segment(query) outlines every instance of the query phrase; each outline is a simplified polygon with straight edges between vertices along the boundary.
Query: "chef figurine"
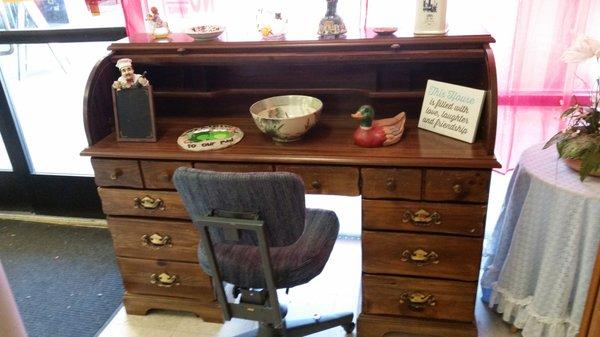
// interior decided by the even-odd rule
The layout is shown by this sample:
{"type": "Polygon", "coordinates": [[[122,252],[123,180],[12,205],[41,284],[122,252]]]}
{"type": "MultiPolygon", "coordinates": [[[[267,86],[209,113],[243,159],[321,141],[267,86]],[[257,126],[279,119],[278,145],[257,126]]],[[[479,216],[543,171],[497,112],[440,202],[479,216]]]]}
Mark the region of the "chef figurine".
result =
{"type": "Polygon", "coordinates": [[[113,88],[118,91],[122,89],[136,88],[145,87],[149,85],[149,81],[145,77],[145,75],[135,74],[132,65],[132,60],[127,58],[117,60],[116,67],[120,69],[121,75],[116,82],[115,80],[112,85],[113,88]]]}

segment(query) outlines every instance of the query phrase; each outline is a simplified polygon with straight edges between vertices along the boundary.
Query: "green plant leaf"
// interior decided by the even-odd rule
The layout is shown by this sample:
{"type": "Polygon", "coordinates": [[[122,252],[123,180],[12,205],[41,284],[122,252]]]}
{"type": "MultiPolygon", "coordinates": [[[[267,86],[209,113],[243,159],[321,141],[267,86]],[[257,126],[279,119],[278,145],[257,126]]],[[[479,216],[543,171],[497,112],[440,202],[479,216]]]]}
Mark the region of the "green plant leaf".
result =
{"type": "Polygon", "coordinates": [[[554,144],[558,143],[570,137],[571,133],[565,130],[565,132],[560,132],[556,134],[546,142],[543,148],[544,149],[546,149],[554,144]]]}
{"type": "Polygon", "coordinates": [[[561,119],[568,117],[571,115],[580,108],[579,104],[575,104],[564,111],[561,115],[561,119]]]}
{"type": "Polygon", "coordinates": [[[580,180],[582,181],[593,171],[600,169],[600,141],[595,141],[581,157],[582,162],[581,167],[579,172],[580,174],[580,180]]]}
{"type": "Polygon", "coordinates": [[[581,159],[582,155],[591,147],[595,145],[596,139],[591,135],[584,134],[576,137],[566,139],[558,143],[557,147],[560,157],[565,158],[577,159],[581,159]]]}

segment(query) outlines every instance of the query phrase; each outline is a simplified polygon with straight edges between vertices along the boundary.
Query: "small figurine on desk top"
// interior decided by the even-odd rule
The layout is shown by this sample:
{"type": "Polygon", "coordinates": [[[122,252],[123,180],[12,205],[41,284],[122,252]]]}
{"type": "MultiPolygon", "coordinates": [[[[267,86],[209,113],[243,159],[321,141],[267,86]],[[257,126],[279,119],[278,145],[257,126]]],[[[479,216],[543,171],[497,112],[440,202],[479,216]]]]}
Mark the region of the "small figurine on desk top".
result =
{"type": "Polygon", "coordinates": [[[256,17],[257,23],[257,28],[261,35],[264,40],[284,40],[286,31],[287,20],[281,11],[272,11],[265,9],[259,9],[256,17]]]}
{"type": "Polygon", "coordinates": [[[327,11],[324,18],[320,22],[318,31],[318,35],[324,38],[337,38],[343,35],[347,32],[345,25],[341,17],[336,13],[337,3],[338,0],[326,0],[327,4],[327,11]]]}
{"type": "Polygon", "coordinates": [[[162,20],[159,15],[157,7],[151,7],[150,11],[147,15],[146,20],[149,21],[152,27],[152,34],[155,39],[163,39],[167,38],[170,33],[169,27],[167,22],[162,20]]]}
{"type": "Polygon", "coordinates": [[[350,115],[356,119],[360,119],[360,125],[353,134],[354,141],[356,145],[364,147],[373,147],[388,146],[399,142],[403,134],[406,118],[405,112],[402,112],[393,117],[378,120],[374,120],[374,109],[368,105],[364,105],[359,108],[357,112],[350,115]]]}
{"type": "Polygon", "coordinates": [[[112,88],[118,91],[122,89],[127,89],[134,88],[145,87],[149,85],[149,81],[145,77],[145,71],[143,75],[135,74],[132,65],[132,60],[128,58],[122,58],[117,61],[116,66],[121,71],[121,76],[117,80],[112,83],[112,88]]]}

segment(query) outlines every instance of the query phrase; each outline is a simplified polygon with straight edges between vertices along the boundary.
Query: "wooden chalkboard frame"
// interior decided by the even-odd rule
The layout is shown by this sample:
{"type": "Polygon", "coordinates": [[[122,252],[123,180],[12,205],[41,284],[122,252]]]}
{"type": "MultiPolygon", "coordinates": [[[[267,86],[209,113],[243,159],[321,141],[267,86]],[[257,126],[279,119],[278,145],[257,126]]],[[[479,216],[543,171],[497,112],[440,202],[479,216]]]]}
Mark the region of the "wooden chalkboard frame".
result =
{"type": "Polygon", "coordinates": [[[115,128],[116,135],[119,142],[157,142],[155,117],[153,99],[153,95],[152,86],[149,85],[145,87],[137,88],[122,89],[119,91],[112,89],[113,108],[114,112],[115,128]],[[141,112],[137,111],[138,114],[146,114],[146,118],[149,119],[150,124],[149,137],[143,137],[129,136],[123,133],[125,128],[120,117],[127,112],[118,112],[117,96],[122,92],[123,93],[134,91],[138,91],[140,90],[147,91],[148,101],[148,105],[146,111],[141,112]]]}

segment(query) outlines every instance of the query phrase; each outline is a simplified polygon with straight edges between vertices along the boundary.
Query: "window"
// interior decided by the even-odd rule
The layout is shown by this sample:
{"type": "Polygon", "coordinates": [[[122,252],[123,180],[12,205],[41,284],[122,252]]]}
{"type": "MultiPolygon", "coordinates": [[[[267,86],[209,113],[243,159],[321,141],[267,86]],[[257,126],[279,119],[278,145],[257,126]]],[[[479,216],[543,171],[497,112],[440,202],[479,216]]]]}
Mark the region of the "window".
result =
{"type": "Polygon", "coordinates": [[[91,28],[124,26],[124,17],[122,11],[120,2],[116,0],[109,1],[55,0],[22,0],[18,1],[4,1],[0,2],[0,30],[29,29],[62,29],[91,28]],[[92,13],[86,3],[97,3],[97,13],[92,13]]]}
{"type": "Polygon", "coordinates": [[[68,29],[69,41],[85,41],[90,38],[88,32],[103,28],[125,26],[120,0],[88,0],[82,1],[60,0],[20,0],[20,1],[0,1],[0,30],[18,37],[19,32],[35,30],[42,31],[36,37],[38,43],[32,44],[20,43],[0,45],[0,77],[3,81],[19,131],[23,137],[32,173],[54,175],[80,175],[91,176],[93,172],[88,158],[80,157],[79,153],[87,144],[82,117],[84,92],[88,77],[95,63],[107,53],[106,49],[110,42],[97,42],[45,43],[44,36],[57,29],[68,29]]]}
{"type": "Polygon", "coordinates": [[[4,171],[8,171],[8,172],[12,171],[12,166],[5,147],[2,137],[0,137],[0,172],[4,171]]]}

